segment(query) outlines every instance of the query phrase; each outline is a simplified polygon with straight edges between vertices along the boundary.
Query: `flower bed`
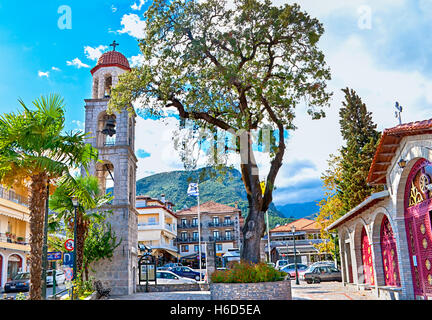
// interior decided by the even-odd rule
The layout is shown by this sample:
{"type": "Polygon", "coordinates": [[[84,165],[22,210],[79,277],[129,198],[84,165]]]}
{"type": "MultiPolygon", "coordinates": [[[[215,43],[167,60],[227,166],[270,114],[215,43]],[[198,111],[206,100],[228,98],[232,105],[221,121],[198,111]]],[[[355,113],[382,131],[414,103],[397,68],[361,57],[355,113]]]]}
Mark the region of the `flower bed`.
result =
{"type": "Polygon", "coordinates": [[[290,281],[287,281],[285,274],[264,263],[260,263],[255,265],[244,262],[233,265],[231,269],[221,271],[217,271],[212,274],[210,286],[211,296],[212,300],[291,300],[291,290],[290,281]]]}

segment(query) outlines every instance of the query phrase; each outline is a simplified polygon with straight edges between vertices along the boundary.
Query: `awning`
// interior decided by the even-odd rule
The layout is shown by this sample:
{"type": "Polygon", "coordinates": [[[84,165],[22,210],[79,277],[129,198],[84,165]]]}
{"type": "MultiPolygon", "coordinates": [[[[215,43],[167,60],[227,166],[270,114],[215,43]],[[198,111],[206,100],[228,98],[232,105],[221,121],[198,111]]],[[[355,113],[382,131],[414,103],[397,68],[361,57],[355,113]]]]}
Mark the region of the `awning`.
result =
{"type": "Polygon", "coordinates": [[[152,248],[152,254],[154,254],[158,252],[159,250],[159,252],[163,251],[168,253],[177,258],[180,258],[181,257],[179,253],[175,252],[175,251],[164,248],[152,248]]]}
{"type": "MultiPolygon", "coordinates": [[[[320,251],[316,248],[312,246],[309,246],[305,247],[297,247],[296,249],[296,253],[299,254],[314,254],[319,252],[320,251]]],[[[279,247],[275,249],[281,254],[294,254],[294,250],[293,248],[279,247]]]]}

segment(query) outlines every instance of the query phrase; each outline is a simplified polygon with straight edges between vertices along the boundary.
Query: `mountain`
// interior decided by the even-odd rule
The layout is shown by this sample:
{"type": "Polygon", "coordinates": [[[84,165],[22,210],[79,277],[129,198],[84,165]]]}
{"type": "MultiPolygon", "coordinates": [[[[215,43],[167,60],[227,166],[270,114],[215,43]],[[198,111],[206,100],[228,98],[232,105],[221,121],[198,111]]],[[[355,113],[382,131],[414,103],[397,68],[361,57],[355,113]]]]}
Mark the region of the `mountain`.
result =
{"type": "Polygon", "coordinates": [[[284,217],[289,218],[299,219],[300,218],[306,218],[313,219],[319,211],[319,209],[318,204],[319,200],[316,201],[308,202],[304,203],[300,203],[288,204],[280,206],[281,205],[277,206],[277,210],[282,213],[284,217]]]}
{"type": "MultiPolygon", "coordinates": [[[[241,179],[241,174],[238,170],[225,168],[226,172],[222,173],[210,168],[204,168],[193,171],[176,171],[160,173],[140,179],[136,184],[136,195],[146,195],[155,198],[160,198],[163,193],[166,199],[175,204],[174,210],[180,210],[186,207],[191,207],[196,205],[197,201],[196,197],[187,196],[187,190],[189,183],[199,181],[200,202],[214,201],[223,204],[229,205],[234,207],[237,201],[238,208],[242,210],[242,215],[246,217],[248,210],[248,203],[245,188],[241,179]]],[[[269,207],[269,224],[271,229],[277,224],[284,224],[293,221],[284,217],[282,213],[278,211],[273,203],[269,207]]]]}

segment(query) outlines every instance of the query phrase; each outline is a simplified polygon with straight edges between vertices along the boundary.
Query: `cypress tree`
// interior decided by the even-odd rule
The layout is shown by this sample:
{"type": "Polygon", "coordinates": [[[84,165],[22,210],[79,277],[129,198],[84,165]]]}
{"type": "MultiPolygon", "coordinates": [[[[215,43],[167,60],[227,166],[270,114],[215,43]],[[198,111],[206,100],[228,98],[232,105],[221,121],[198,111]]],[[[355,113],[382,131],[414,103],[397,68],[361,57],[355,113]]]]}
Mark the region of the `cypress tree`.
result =
{"type": "Polygon", "coordinates": [[[341,179],[337,181],[339,197],[343,204],[343,209],[347,212],[359,204],[374,192],[378,191],[379,188],[368,186],[366,181],[376,148],[381,135],[376,129],[376,125],[372,119],[372,113],[368,111],[366,106],[353,89],[346,88],[341,90],[345,93],[345,101],[342,102],[342,107],[340,110],[340,124],[342,137],[346,141],[346,145],[341,148],[341,158],[342,170],[341,179]]]}

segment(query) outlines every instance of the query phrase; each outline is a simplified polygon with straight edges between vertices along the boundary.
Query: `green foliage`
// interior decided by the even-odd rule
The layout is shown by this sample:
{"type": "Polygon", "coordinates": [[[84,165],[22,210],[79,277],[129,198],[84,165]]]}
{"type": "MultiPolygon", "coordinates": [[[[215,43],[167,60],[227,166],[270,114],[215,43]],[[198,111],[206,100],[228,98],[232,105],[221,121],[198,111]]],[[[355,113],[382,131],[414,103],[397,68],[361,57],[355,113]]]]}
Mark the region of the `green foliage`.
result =
{"type": "Polygon", "coordinates": [[[94,288],[93,283],[94,279],[95,278],[91,277],[87,280],[83,280],[82,273],[77,273],[77,277],[76,278],[72,283],[74,286],[74,296],[77,295],[81,300],[84,299],[88,296],[94,291],[94,288]]]}
{"type": "Polygon", "coordinates": [[[116,235],[112,230],[110,224],[104,221],[106,219],[92,219],[89,230],[88,236],[86,239],[84,249],[84,266],[91,267],[91,264],[98,261],[102,259],[112,259],[114,251],[121,243],[121,238],[118,242],[116,235]]]}
{"type": "Polygon", "coordinates": [[[218,270],[213,273],[210,280],[214,283],[247,283],[268,282],[272,282],[284,280],[286,276],[283,272],[279,271],[265,263],[262,262],[257,264],[253,264],[248,262],[242,261],[242,262],[233,264],[232,268],[225,270],[218,270]]]}
{"type": "Polygon", "coordinates": [[[17,293],[17,294],[15,298],[15,300],[27,300],[27,296],[22,292],[21,292],[17,293]]]}
{"type": "Polygon", "coordinates": [[[362,202],[372,193],[382,189],[368,186],[367,181],[368,173],[380,138],[380,134],[376,129],[376,124],[373,123],[371,112],[368,112],[366,106],[354,90],[347,88],[342,90],[345,94],[345,100],[343,106],[340,110],[340,116],[341,134],[347,144],[341,148],[341,175],[340,180],[336,180],[339,197],[342,202],[344,211],[347,212],[362,202]]]}

